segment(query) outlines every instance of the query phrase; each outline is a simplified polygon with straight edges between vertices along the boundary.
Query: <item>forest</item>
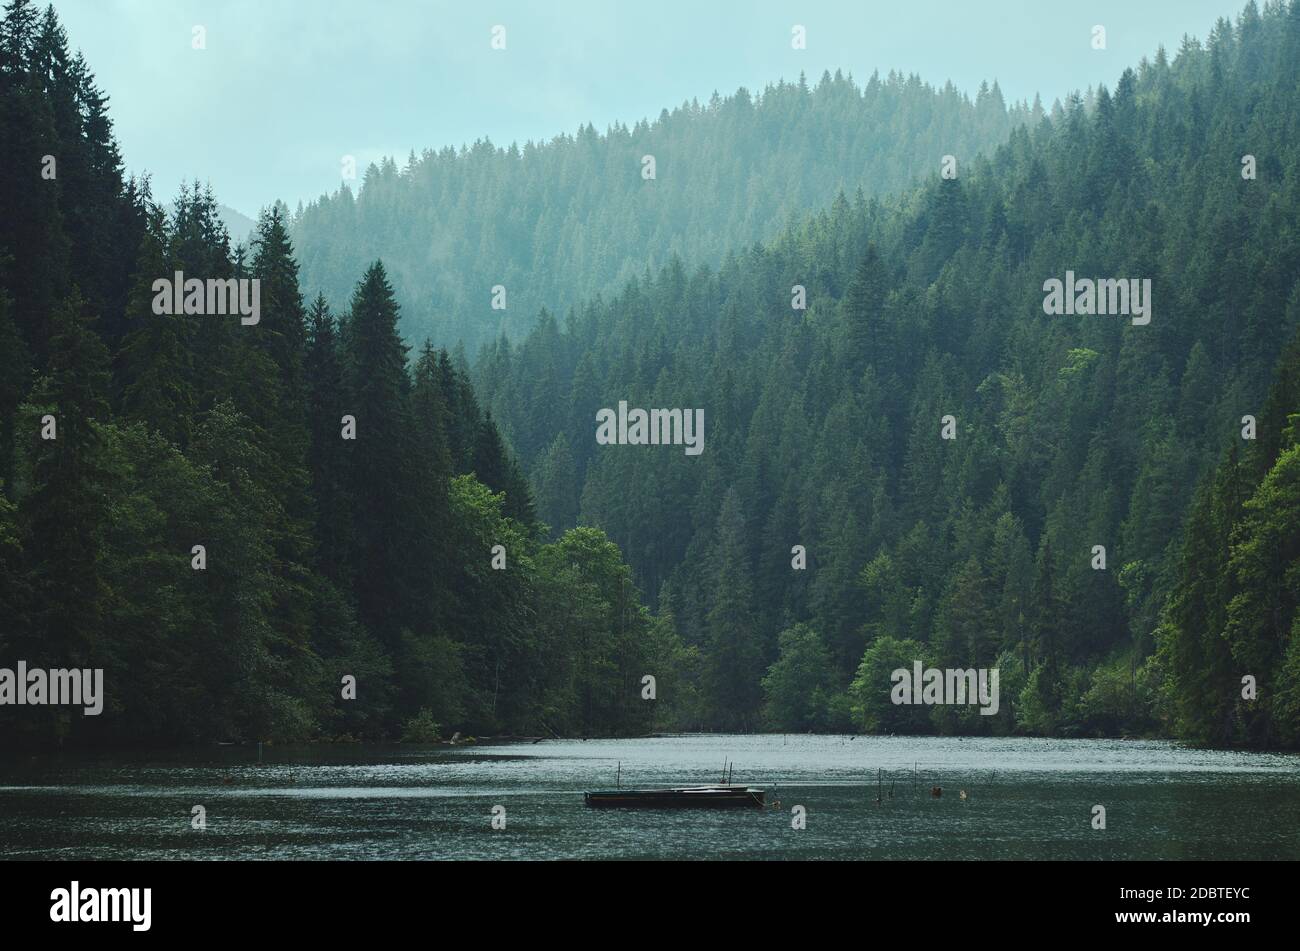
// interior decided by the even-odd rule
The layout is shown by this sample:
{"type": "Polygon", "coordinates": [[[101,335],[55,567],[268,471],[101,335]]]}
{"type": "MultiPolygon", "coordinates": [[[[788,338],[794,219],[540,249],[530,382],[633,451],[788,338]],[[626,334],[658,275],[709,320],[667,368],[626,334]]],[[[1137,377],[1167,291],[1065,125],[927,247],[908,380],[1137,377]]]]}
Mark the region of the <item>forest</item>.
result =
{"type": "Polygon", "coordinates": [[[179,743],[250,740],[433,738],[444,732],[633,733],[650,728],[654,706],[640,699],[640,677],[681,645],[645,610],[619,550],[597,528],[576,528],[547,543],[520,469],[468,382],[468,368],[445,350],[408,347],[397,333],[399,309],[382,263],[362,269],[343,313],[304,295],[282,207],[267,209],[247,247],[232,247],[210,190],[197,184],[162,207],[145,180],[125,179],[102,93],[53,14],[13,0],[0,21],[0,133],[25,175],[5,175],[0,186],[0,242],[4,293],[0,298],[0,656],[43,666],[104,669],[105,711],[95,718],[55,707],[8,707],[2,743],[179,743]],[[160,317],[153,311],[154,280],[175,273],[260,280],[260,320],[249,327],[237,316],[160,317]],[[56,156],[53,177],[41,177],[44,156],[56,156]],[[344,415],[355,421],[355,439],[343,439],[344,415]]]}
{"type": "Polygon", "coordinates": [[[933,155],[970,155],[1004,142],[1012,128],[1042,116],[1041,102],[1007,104],[996,82],[983,84],[973,101],[948,84],[936,89],[914,75],[871,75],[863,86],[839,71],[815,83],[778,81],[755,95],[744,89],[663,110],[658,118],[598,131],[590,124],[546,142],[498,147],[488,141],[409,154],[402,168],[392,156],[365,169],[356,195],[349,183],[294,212],[290,226],[306,286],[320,289],[334,307],[345,306],[354,276],[376,257],[385,260],[402,313],[401,329],[408,338],[452,347],[462,341],[470,354],[502,333],[517,337],[535,325],[542,307],[561,314],[597,294],[616,292],[628,279],[677,259],[716,266],[729,250],[773,238],[783,225],[831,202],[839,191],[862,189],[869,195],[895,191],[924,176],[933,155]],[[501,307],[493,308],[495,286],[508,290],[501,307]],[[653,179],[646,179],[645,157],[654,158],[653,179]]]}
{"type": "Polygon", "coordinates": [[[1271,0],[1122,72],[1114,86],[1009,109],[994,84],[974,100],[903,77],[788,83],[663,113],[657,121],[501,150],[487,143],[370,167],[356,197],[346,188],[294,213],[279,203],[263,211],[247,244],[231,242],[212,190],[200,182],[163,201],[125,171],[103,93],[51,10],[9,0],[0,21],[0,131],[15,171],[0,181],[0,662],[104,669],[105,714],[88,718],[55,708],[8,709],[0,744],[429,739],[448,733],[584,736],[675,730],[926,732],[1081,736],[1162,735],[1208,745],[1300,746],[1300,151],[1300,0],[1271,0]],[[914,664],[1000,669],[999,710],[892,705],[889,672],[914,664]],[[260,318],[155,315],[152,282],[173,274],[260,280],[260,318]],[[598,412],[618,405],[703,409],[706,449],[598,443],[598,412]],[[1150,280],[1150,319],[1043,312],[1045,283],[1066,274],[1150,280]],[[508,310],[489,309],[495,284],[509,288],[508,310]],[[642,178],[642,154],[658,156],[656,178],[642,178]]]}
{"type": "Polygon", "coordinates": [[[922,185],[882,197],[846,193],[764,244],[735,249],[716,270],[675,259],[571,310],[562,322],[546,314],[523,341],[501,336],[475,360],[475,388],[527,469],[543,523],[599,525],[623,551],[650,603],[701,656],[695,675],[706,723],[731,729],[1023,732],[1052,735],[1169,735],[1204,743],[1294,744],[1300,740],[1297,605],[1300,589],[1300,513],[1295,479],[1300,305],[1296,143],[1300,66],[1300,5],[1275,3],[1220,22],[1204,43],[1188,38],[1172,58],[1162,49],[1090,96],[1070,96],[986,155],[958,156],[958,175],[944,179],[939,155],[922,185]],[[696,461],[645,446],[596,447],[590,436],[592,414],[622,398],[637,406],[706,406],[709,449],[696,461]],[[999,667],[1004,698],[998,717],[894,706],[878,685],[919,658],[936,667],[999,667]],[[1112,316],[1047,316],[1044,292],[1066,272],[1151,281],[1149,323],[1112,316]],[[807,569],[792,568],[794,545],[806,550],[807,569]]]}

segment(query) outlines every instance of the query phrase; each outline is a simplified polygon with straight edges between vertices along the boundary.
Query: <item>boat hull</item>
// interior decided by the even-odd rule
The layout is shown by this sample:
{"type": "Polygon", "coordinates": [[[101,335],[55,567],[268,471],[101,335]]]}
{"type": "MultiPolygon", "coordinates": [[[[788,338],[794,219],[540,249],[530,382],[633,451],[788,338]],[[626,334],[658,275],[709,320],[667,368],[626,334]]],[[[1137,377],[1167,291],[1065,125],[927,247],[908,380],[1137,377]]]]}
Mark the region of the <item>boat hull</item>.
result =
{"type": "Polygon", "coordinates": [[[632,789],[584,792],[584,800],[587,806],[594,808],[678,809],[685,808],[703,808],[710,809],[763,808],[765,790],[751,787],[702,787],[696,788],[645,790],[632,789]]]}

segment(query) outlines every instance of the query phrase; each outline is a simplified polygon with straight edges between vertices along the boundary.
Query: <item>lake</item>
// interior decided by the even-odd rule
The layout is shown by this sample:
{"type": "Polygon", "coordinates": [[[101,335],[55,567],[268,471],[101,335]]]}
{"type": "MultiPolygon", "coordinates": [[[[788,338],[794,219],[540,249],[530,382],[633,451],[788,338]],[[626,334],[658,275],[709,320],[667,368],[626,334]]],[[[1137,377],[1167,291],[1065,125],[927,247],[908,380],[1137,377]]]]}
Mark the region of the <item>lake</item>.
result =
{"type": "Polygon", "coordinates": [[[128,859],[701,859],[1300,859],[1300,756],[1193,749],[1155,741],[773,735],[688,735],[625,740],[545,741],[458,746],[357,746],[263,747],[220,747],[196,752],[29,755],[6,754],[0,762],[0,852],[7,858],[128,859]],[[734,764],[733,780],[764,786],[780,806],[759,811],[595,811],[583,806],[582,790],[614,787],[620,775],[623,786],[659,786],[716,782],[726,759],[734,764]],[[206,831],[191,828],[192,808],[206,810],[206,831]],[[493,806],[505,808],[505,830],[492,829],[493,806]],[[1106,829],[1092,828],[1095,805],[1105,806],[1106,829]],[[794,806],[804,807],[806,828],[791,828],[794,806]]]}

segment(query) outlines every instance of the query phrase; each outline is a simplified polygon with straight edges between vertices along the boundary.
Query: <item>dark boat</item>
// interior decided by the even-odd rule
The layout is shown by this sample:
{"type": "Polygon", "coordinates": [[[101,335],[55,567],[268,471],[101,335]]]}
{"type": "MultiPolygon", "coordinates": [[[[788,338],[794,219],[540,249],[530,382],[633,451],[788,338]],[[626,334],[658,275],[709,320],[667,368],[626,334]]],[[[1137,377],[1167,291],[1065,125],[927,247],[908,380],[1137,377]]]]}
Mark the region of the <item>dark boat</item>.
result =
{"type": "Polygon", "coordinates": [[[714,785],[660,789],[621,789],[584,792],[584,800],[587,806],[597,808],[647,808],[651,809],[686,808],[763,808],[765,789],[743,785],[720,784],[714,785]]]}

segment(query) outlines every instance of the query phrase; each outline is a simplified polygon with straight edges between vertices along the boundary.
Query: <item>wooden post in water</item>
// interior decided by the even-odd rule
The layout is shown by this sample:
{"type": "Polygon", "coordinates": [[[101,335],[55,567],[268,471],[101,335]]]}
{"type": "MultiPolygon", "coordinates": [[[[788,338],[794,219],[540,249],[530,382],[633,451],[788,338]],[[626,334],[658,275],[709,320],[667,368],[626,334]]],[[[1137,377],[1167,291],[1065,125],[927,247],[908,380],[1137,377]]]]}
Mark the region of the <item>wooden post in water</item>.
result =
{"type": "Polygon", "coordinates": [[[616,776],[616,787],[621,789],[621,761],[618,761],[617,771],[616,776]]]}

